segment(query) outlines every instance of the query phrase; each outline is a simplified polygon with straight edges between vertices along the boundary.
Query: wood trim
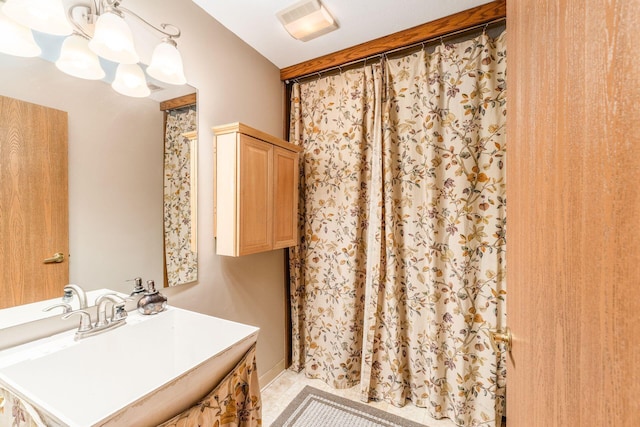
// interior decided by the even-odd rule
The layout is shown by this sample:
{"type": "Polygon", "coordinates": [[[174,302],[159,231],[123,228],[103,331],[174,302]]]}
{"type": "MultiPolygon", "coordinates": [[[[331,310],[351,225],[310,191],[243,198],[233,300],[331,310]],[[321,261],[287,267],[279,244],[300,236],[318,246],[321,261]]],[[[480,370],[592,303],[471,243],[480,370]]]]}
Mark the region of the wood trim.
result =
{"type": "Polygon", "coordinates": [[[302,148],[286,141],[261,131],[239,122],[232,123],[216,126],[212,128],[215,136],[238,132],[264,141],[287,150],[295,152],[301,152],[302,148]]]}
{"type": "Polygon", "coordinates": [[[217,247],[217,238],[218,236],[217,229],[218,219],[217,221],[218,201],[217,188],[218,184],[217,182],[218,178],[217,153],[217,138],[214,136],[212,144],[213,146],[212,167],[214,179],[213,192],[213,236],[216,241],[216,249],[217,247]]]}
{"type": "Polygon", "coordinates": [[[196,104],[196,93],[186,95],[179,97],[167,100],[160,103],[160,110],[163,111],[175,109],[184,107],[196,104]]]}
{"type": "Polygon", "coordinates": [[[163,159],[163,163],[162,167],[163,171],[163,208],[162,206],[163,214],[162,228],[163,244],[163,288],[169,288],[168,279],[167,263],[166,252],[166,234],[164,216],[164,178],[165,168],[166,140],[167,118],[168,114],[166,109],[163,110],[161,104],[161,110],[163,113],[163,138],[162,143],[163,159]]]}
{"type": "Polygon", "coordinates": [[[198,132],[196,131],[190,131],[182,134],[182,136],[190,140],[193,140],[197,138],[198,136],[198,132]]]}
{"type": "Polygon", "coordinates": [[[506,16],[506,0],[496,0],[496,1],[467,10],[405,30],[326,55],[299,64],[284,68],[280,70],[280,77],[282,81],[299,77],[379,54],[433,38],[442,36],[477,25],[481,25],[506,16]]]}

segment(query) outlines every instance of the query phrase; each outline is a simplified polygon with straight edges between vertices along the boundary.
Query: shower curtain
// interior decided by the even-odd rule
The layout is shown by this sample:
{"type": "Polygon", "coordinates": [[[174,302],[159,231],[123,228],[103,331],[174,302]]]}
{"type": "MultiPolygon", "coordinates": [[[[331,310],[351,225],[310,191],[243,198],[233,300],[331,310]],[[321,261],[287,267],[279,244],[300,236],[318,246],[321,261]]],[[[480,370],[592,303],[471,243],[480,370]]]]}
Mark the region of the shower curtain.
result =
{"type": "Polygon", "coordinates": [[[302,146],[300,206],[300,245],[290,250],[292,318],[292,367],[340,389],[360,384],[362,400],[384,400],[401,407],[408,401],[428,409],[434,418],[448,417],[461,426],[499,425],[504,409],[505,381],[505,353],[491,349],[489,331],[504,326],[506,289],[505,250],[506,202],[505,195],[506,61],[505,32],[494,39],[485,34],[456,44],[441,44],[431,52],[421,51],[293,85],[291,104],[291,141],[302,146]]]}
{"type": "Polygon", "coordinates": [[[196,105],[167,111],[165,131],[164,166],[164,241],[166,276],[168,286],[174,286],[195,281],[197,277],[197,253],[192,249],[191,178],[191,163],[190,140],[182,134],[196,130],[197,126],[196,105]]]}

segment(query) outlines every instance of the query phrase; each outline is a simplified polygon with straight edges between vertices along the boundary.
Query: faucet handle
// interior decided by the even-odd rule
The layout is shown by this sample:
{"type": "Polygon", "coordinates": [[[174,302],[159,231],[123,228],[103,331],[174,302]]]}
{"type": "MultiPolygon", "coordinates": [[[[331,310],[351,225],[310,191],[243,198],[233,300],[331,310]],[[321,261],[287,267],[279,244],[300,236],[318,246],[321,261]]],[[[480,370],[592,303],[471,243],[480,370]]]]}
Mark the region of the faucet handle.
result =
{"type": "Polygon", "coordinates": [[[104,327],[115,320],[120,320],[126,318],[126,312],[124,309],[126,300],[114,293],[108,293],[100,296],[96,299],[97,309],[97,320],[95,326],[98,327],[104,327]],[[106,308],[108,303],[112,303],[111,319],[107,318],[106,308]]]}
{"type": "Polygon", "coordinates": [[[63,314],[66,314],[71,312],[72,311],[72,307],[70,304],[66,303],[58,303],[60,304],[55,304],[51,306],[44,308],[43,311],[50,311],[56,308],[63,308],[63,314]]]}
{"type": "Polygon", "coordinates": [[[80,315],[80,323],[77,332],[86,332],[91,330],[92,328],[91,322],[91,318],[88,312],[84,310],[77,310],[63,315],[61,319],[67,319],[76,314],[80,315]]]}
{"type": "Polygon", "coordinates": [[[115,304],[113,307],[112,313],[112,317],[111,321],[113,322],[118,321],[124,319],[128,316],[128,314],[125,308],[125,303],[121,303],[119,304],[115,304]]]}

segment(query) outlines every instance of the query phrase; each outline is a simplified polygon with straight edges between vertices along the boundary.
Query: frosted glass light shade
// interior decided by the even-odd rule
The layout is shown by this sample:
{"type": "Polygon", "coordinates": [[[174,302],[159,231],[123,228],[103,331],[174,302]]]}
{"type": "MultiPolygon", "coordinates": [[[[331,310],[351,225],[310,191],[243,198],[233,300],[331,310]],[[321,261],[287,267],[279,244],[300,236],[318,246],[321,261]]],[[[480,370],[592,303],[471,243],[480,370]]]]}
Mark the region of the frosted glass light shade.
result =
{"type": "Polygon", "coordinates": [[[56,35],[70,35],[72,32],[72,27],[67,19],[62,0],[7,0],[2,9],[5,14],[19,23],[40,32],[56,35]]]}
{"type": "Polygon", "coordinates": [[[55,64],[58,69],[72,76],[90,80],[98,80],[105,77],[105,72],[101,67],[97,55],[90,50],[88,44],[88,40],[77,34],[73,34],[64,40],[62,45],[60,57],[55,64]]]}
{"type": "Polygon", "coordinates": [[[338,28],[338,25],[327,9],[317,0],[303,0],[277,13],[279,19],[288,33],[293,37],[297,39],[305,42],[334,30],[338,28]]]}
{"type": "Polygon", "coordinates": [[[131,30],[123,18],[112,12],[104,12],[98,19],[96,23],[94,35],[89,44],[90,49],[99,56],[111,61],[123,64],[135,64],[139,62],[139,57],[135,49],[131,30]]]}
{"type": "Polygon", "coordinates": [[[41,54],[41,50],[34,40],[33,35],[30,29],[9,18],[0,10],[0,52],[16,56],[27,57],[36,57],[41,54]]]}
{"type": "Polygon", "coordinates": [[[184,85],[187,81],[183,69],[183,64],[181,56],[173,41],[164,41],[154,48],[150,64],[146,71],[152,77],[163,82],[176,85],[184,85]]]}
{"type": "Polygon", "coordinates": [[[144,73],[138,64],[121,64],[117,66],[115,78],[112,84],[112,88],[119,93],[131,97],[145,97],[150,94],[150,90],[147,85],[144,73]]]}

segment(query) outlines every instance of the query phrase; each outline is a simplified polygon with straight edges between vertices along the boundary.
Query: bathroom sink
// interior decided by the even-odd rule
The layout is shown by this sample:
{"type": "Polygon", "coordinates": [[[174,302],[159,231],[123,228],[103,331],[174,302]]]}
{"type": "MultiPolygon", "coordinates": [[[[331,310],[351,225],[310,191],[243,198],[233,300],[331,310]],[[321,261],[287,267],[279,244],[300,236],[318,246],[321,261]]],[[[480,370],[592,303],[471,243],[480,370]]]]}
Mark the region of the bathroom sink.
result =
{"type": "Polygon", "coordinates": [[[0,383],[33,404],[43,416],[48,424],[76,426],[113,425],[155,425],[188,408],[205,395],[228,373],[257,339],[258,328],[168,306],[166,311],[150,317],[131,312],[126,325],[103,334],[74,341],[74,330],[9,350],[3,358],[0,353],[0,383]]]}

